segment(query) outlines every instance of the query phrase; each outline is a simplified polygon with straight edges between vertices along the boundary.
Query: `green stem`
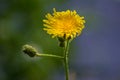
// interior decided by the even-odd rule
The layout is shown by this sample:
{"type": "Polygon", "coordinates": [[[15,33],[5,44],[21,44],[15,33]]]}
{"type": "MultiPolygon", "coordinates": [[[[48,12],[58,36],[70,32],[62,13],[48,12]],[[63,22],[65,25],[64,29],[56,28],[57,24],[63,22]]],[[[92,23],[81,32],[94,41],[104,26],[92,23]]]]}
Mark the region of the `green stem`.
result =
{"type": "Polygon", "coordinates": [[[64,57],[55,55],[49,54],[42,54],[36,53],[36,56],[41,57],[51,57],[63,59],[63,58],[64,57]]]}
{"type": "Polygon", "coordinates": [[[69,44],[69,40],[67,41],[65,41],[64,54],[64,60],[65,68],[66,80],[69,80],[69,71],[68,60],[68,56],[69,44]]]}

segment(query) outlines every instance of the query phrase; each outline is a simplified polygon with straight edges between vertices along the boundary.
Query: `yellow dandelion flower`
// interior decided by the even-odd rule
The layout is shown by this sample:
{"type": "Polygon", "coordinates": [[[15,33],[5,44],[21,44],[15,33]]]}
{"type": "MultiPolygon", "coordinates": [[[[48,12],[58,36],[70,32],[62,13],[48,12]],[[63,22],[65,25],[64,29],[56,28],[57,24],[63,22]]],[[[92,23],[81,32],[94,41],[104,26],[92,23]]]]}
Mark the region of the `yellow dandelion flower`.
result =
{"type": "Polygon", "coordinates": [[[48,18],[43,20],[45,28],[43,29],[46,30],[48,34],[52,35],[53,38],[56,37],[64,38],[65,36],[65,39],[71,38],[75,38],[76,36],[80,35],[84,27],[84,23],[85,23],[84,17],[79,16],[75,10],[73,11],[68,10],[66,11],[57,12],[55,9],[54,7],[53,9],[54,13],[52,15],[49,13],[44,17],[48,18]]]}

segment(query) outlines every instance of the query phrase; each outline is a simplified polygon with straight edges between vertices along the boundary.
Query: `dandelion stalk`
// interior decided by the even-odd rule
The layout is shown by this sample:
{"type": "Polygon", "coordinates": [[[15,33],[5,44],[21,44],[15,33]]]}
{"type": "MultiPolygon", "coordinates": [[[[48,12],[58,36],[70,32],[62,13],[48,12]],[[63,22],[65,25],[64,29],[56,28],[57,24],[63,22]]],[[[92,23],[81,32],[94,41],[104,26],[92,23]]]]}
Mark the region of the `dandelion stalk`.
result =
{"type": "Polygon", "coordinates": [[[56,58],[63,59],[64,57],[56,55],[48,54],[44,54],[36,53],[36,56],[41,57],[51,57],[56,58]]]}
{"type": "Polygon", "coordinates": [[[65,41],[64,54],[64,62],[65,68],[66,80],[69,80],[69,67],[68,60],[68,56],[69,44],[69,40],[67,41],[65,41]]]}

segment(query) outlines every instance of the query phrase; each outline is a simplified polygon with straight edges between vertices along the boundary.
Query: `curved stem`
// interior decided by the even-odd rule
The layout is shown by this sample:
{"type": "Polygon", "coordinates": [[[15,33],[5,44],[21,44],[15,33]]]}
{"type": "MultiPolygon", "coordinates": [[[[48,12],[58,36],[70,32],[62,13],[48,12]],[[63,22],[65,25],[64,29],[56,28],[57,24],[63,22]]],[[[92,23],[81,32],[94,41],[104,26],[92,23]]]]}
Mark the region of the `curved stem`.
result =
{"type": "Polygon", "coordinates": [[[69,44],[69,40],[67,41],[65,41],[64,54],[64,60],[65,68],[66,80],[69,80],[69,71],[68,60],[68,56],[69,44]]]}
{"type": "Polygon", "coordinates": [[[61,56],[49,54],[42,54],[36,53],[36,56],[41,57],[51,57],[63,59],[63,57],[61,56]]]}

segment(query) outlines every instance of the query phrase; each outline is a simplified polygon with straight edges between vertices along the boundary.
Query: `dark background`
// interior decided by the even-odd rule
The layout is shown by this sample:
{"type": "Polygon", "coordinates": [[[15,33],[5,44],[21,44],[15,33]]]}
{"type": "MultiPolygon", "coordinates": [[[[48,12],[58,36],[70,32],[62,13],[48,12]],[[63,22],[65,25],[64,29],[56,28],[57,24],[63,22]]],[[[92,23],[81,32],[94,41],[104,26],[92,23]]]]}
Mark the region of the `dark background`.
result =
{"type": "Polygon", "coordinates": [[[42,20],[46,17],[44,17],[48,12],[52,13],[53,12],[52,8],[56,8],[57,11],[61,11],[69,9],[71,10],[75,10],[81,15],[85,17],[86,22],[85,26],[86,26],[81,35],[73,40],[70,47],[69,59],[70,61],[70,74],[71,80],[120,80],[120,0],[0,0],[0,80],[64,80],[64,70],[62,62],[58,59],[48,58],[31,58],[28,56],[22,53],[21,49],[24,44],[28,44],[32,45],[38,49],[40,53],[54,54],[58,55],[62,55],[62,49],[58,47],[58,44],[57,39],[53,39],[44,31],[43,30],[43,24],[42,20]]]}

